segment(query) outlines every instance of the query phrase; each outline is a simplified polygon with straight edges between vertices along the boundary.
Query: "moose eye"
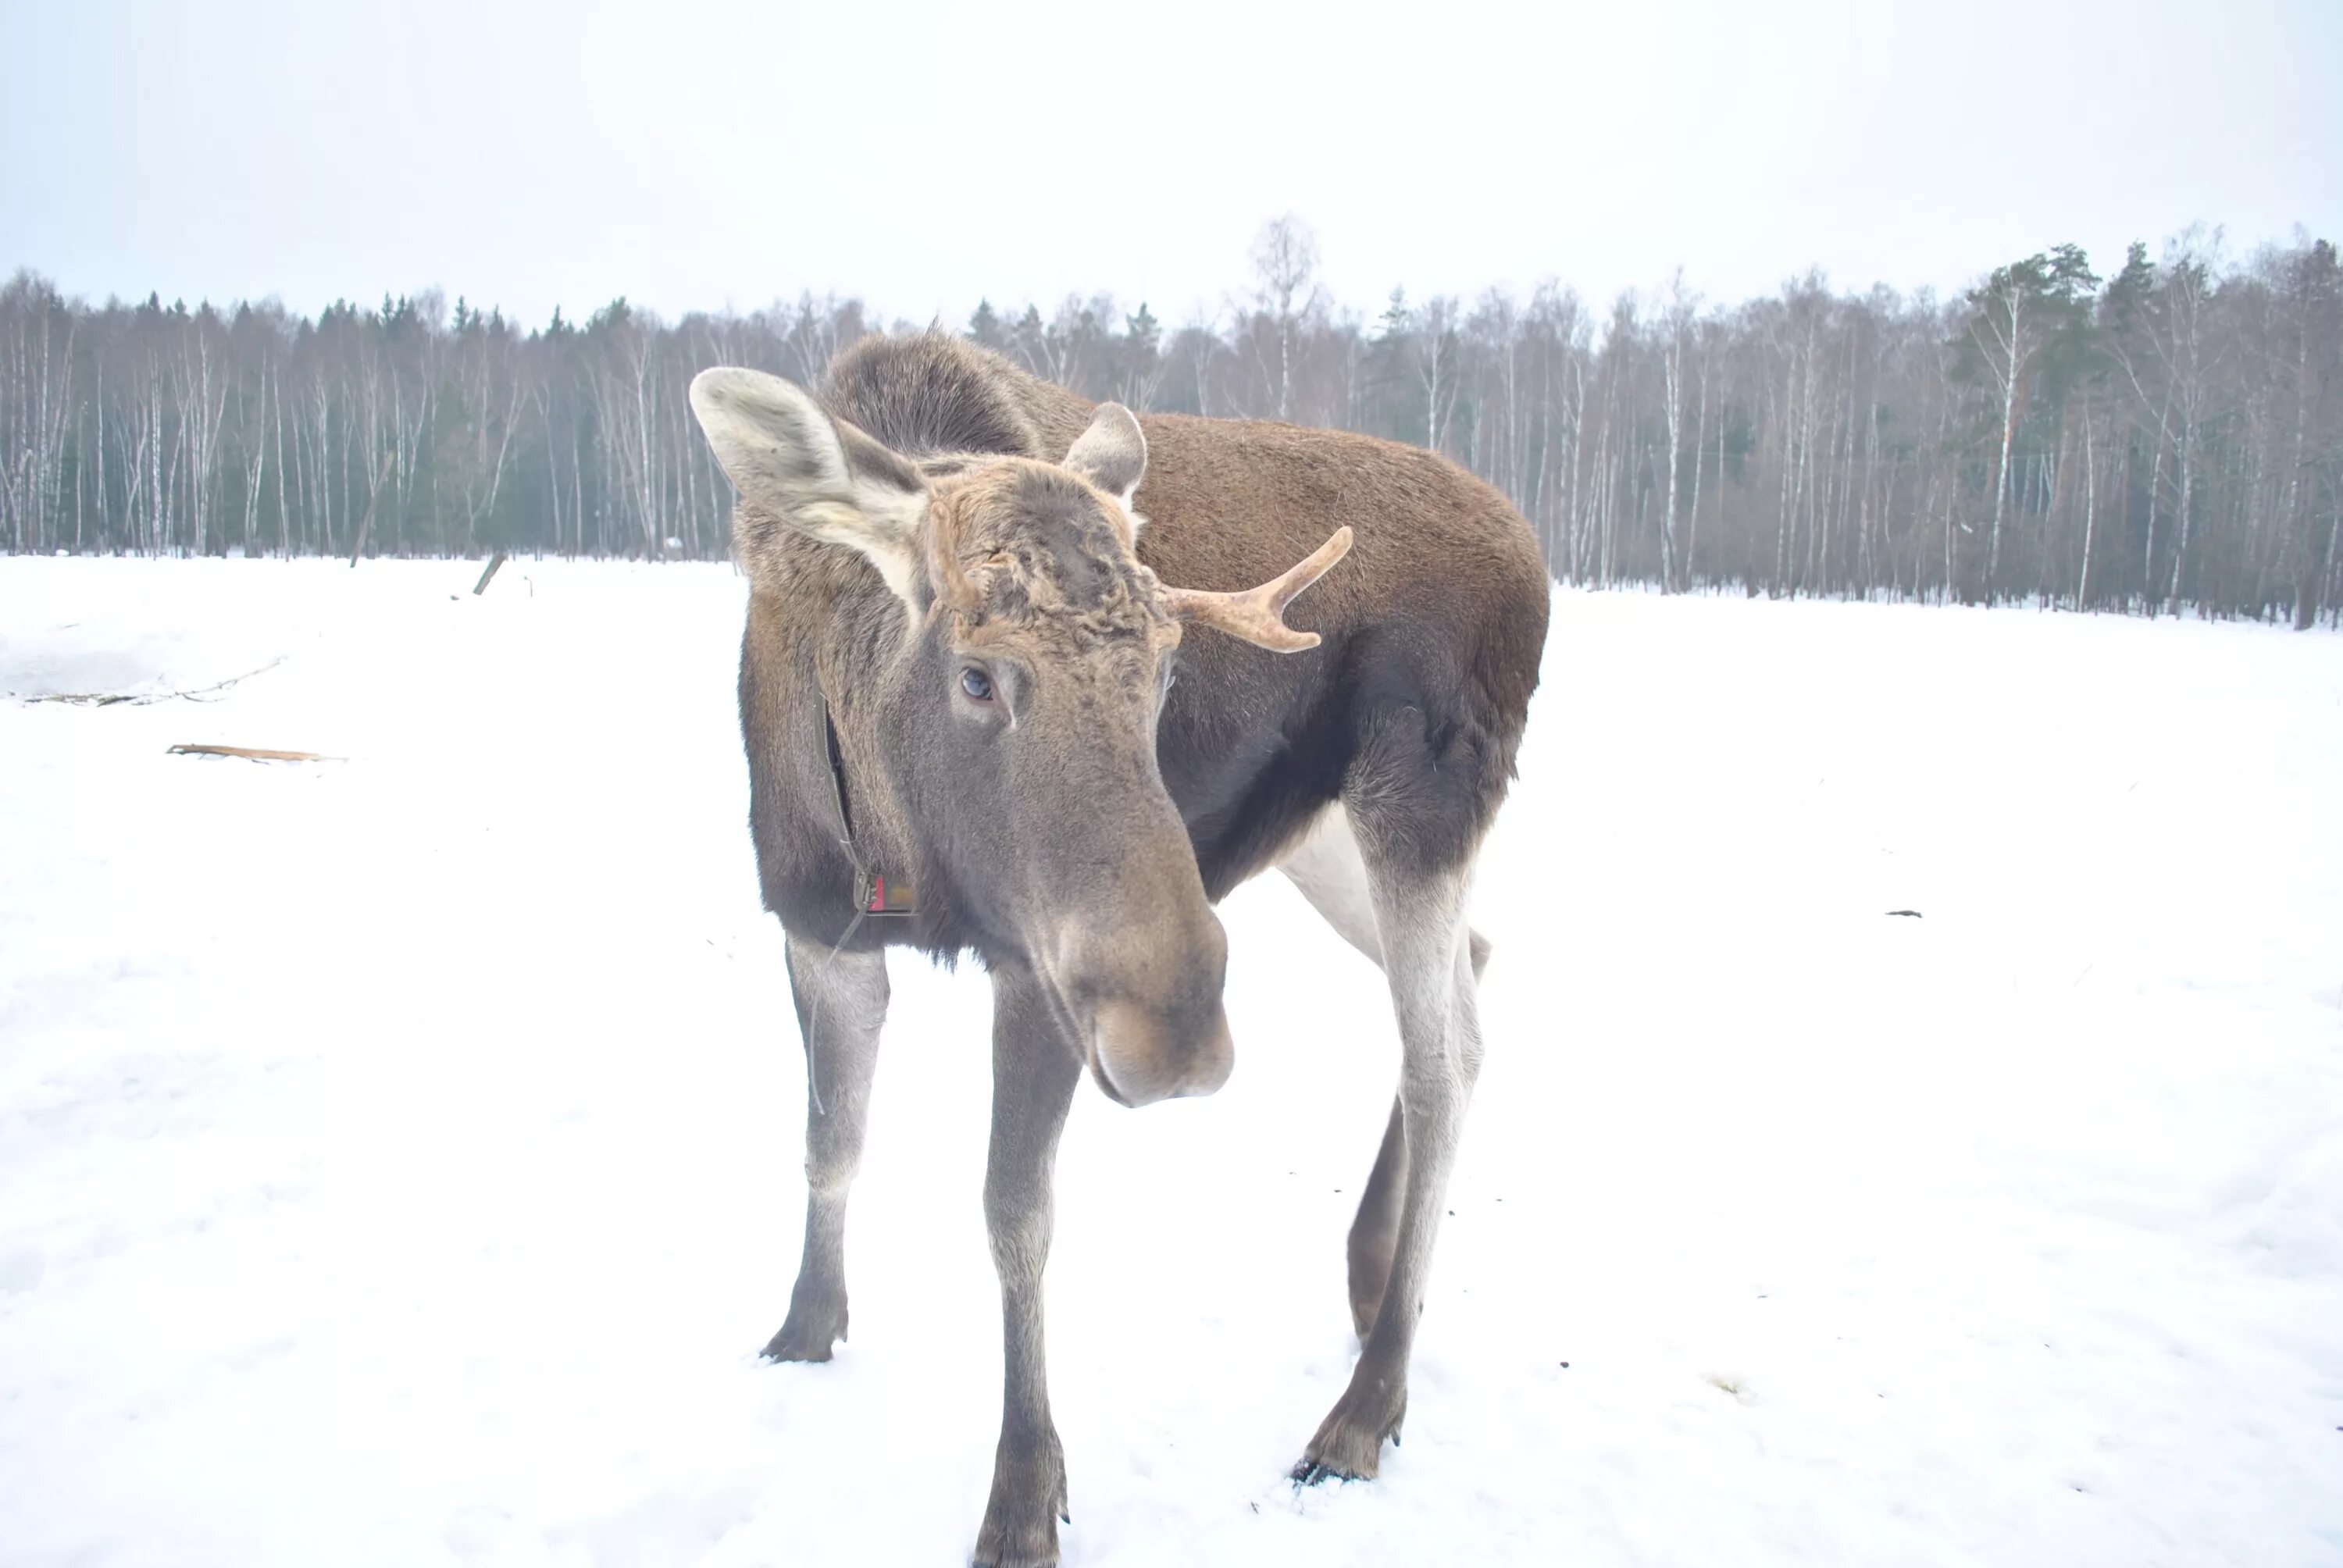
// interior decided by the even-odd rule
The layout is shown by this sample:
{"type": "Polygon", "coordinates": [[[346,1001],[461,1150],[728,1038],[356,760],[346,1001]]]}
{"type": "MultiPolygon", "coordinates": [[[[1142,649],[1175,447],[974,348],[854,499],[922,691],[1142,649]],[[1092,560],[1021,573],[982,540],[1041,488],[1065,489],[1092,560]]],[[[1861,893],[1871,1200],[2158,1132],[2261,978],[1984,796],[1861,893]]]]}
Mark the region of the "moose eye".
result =
{"type": "Polygon", "coordinates": [[[972,668],[962,669],[960,678],[960,688],[969,698],[979,702],[990,702],[993,698],[994,689],[990,678],[981,670],[972,668]]]}

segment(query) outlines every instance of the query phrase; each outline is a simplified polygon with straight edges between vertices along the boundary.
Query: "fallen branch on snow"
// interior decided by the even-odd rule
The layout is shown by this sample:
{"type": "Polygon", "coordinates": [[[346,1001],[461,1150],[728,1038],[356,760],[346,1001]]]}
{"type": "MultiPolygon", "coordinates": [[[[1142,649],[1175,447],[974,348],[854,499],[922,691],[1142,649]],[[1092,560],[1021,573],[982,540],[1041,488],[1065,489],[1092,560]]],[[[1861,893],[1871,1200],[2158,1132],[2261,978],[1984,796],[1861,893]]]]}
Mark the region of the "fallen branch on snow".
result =
{"type": "Polygon", "coordinates": [[[304,751],[248,748],[222,745],[185,743],[170,747],[167,754],[234,757],[258,761],[339,761],[347,759],[304,751]]]}
{"type": "Polygon", "coordinates": [[[26,704],[51,702],[96,707],[116,705],[147,705],[167,700],[179,699],[200,702],[217,700],[212,694],[223,692],[243,681],[283,664],[287,656],[281,656],[258,668],[206,687],[184,690],[168,690],[147,693],[103,692],[92,693],[54,693],[25,696],[9,695],[26,704]]]}

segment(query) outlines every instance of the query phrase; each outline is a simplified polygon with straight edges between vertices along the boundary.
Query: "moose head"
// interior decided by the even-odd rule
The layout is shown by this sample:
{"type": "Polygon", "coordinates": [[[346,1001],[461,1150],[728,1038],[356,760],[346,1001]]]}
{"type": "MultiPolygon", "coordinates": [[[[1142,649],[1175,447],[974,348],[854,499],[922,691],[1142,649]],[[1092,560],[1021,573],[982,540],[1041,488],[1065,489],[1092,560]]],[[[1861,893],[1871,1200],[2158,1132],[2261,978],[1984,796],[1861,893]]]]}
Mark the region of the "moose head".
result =
{"type": "Polygon", "coordinates": [[[800,592],[804,540],[839,547],[869,563],[900,611],[876,617],[866,656],[830,679],[850,682],[880,777],[860,782],[880,802],[922,901],[940,903],[990,965],[1023,964],[1041,979],[1102,1091],[1127,1105],[1217,1090],[1234,1062],[1222,1000],[1226,938],[1207,900],[1187,832],[1157,769],[1156,731],[1185,630],[1199,626],[1282,653],[1315,648],[1319,637],[1286,626],[1282,608],[1348,551],[1347,527],[1276,579],[1240,593],[1162,585],[1136,553],[1143,520],[1131,506],[1147,467],[1146,437],[1129,409],[1108,402],[1058,463],[990,454],[904,455],[828,412],[796,385],[757,371],[728,367],[703,371],[690,387],[693,410],[740,498],[735,544],[759,593],[800,592]]]}

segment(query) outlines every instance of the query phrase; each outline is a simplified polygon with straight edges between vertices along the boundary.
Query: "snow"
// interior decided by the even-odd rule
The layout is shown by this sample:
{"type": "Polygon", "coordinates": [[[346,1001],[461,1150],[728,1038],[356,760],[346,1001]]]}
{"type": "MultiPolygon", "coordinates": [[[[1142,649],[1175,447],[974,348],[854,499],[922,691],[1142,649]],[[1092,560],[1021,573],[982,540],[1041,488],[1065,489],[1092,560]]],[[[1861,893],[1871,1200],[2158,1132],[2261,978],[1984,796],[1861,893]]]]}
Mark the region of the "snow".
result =
{"type": "MultiPolygon", "coordinates": [[[[1349,1372],[1342,1237],[1382,1129],[1398,1053],[1380,980],[1273,878],[1228,901],[1237,1075],[1220,1096],[1127,1112],[1085,1089],[1061,1152],[1050,1301],[1051,1388],[1071,1473],[1068,1564],[1422,1563],[2286,1564],[2343,1560],[2343,638],[2240,627],[1987,611],[1563,593],[1519,788],[1485,855],[1475,921],[1496,943],[1483,1003],[1491,1048],[1452,1194],[1403,1435],[1378,1482],[1297,1492],[1282,1478],[1349,1372]]],[[[0,701],[0,1559],[11,1564],[722,1564],[964,1562],[983,1508],[998,1422],[1000,1331],[978,1198],[989,1099],[984,980],[901,960],[849,1247],[853,1337],[826,1367],[762,1365],[798,1260],[802,1077],[773,923],[757,909],[731,680],[744,588],[729,568],[509,565],[480,599],[468,565],[15,560],[0,561],[0,691],[140,691],[144,705],[0,701]],[[302,749],[347,759],[294,766],[165,755],[182,740],[302,749]]]]}

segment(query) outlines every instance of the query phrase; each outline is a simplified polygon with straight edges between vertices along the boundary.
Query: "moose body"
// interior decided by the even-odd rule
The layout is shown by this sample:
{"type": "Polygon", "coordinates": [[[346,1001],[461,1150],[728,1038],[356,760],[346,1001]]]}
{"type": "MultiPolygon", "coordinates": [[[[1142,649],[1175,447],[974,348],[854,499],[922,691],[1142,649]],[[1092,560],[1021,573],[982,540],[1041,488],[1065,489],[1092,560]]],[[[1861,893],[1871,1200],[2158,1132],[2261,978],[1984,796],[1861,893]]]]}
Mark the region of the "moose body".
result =
{"type": "Polygon", "coordinates": [[[825,1360],[847,1328],[842,1231],[887,999],[885,946],[980,955],[995,987],[993,1122],[983,1201],[1003,1299],[1006,1389],[992,1492],[975,1553],[982,1564],[1053,1563],[1066,1479],[1047,1397],[1040,1305],[1057,1137],[1084,1068],[1122,1104],[1213,1091],[1234,1061],[1221,997],[1226,943],[1211,906],[1242,880],[1275,865],[1390,980],[1404,1061],[1392,1117],[1350,1236],[1350,1298],[1363,1349],[1350,1385],[1305,1449],[1296,1478],[1370,1477],[1405,1413],[1406,1369],[1448,1173],[1481,1052],[1473,999],[1483,947],[1463,920],[1473,858],[1509,782],[1545,637],[1549,590],[1529,528],[1498,494],[1431,453],[1353,435],[1095,407],[960,340],[933,334],[860,343],[832,365],[820,399],[755,371],[709,370],[693,383],[693,407],[739,492],[735,542],[752,585],[739,686],[761,890],[786,930],[788,970],[808,1055],[807,1212],[801,1269],[771,1359],[825,1360]],[[868,876],[910,887],[912,914],[870,912],[868,876]]]}

